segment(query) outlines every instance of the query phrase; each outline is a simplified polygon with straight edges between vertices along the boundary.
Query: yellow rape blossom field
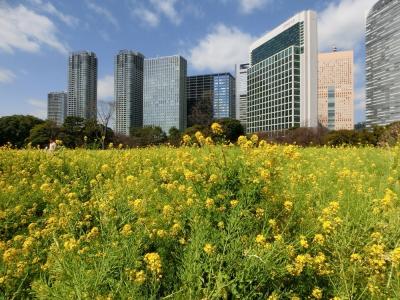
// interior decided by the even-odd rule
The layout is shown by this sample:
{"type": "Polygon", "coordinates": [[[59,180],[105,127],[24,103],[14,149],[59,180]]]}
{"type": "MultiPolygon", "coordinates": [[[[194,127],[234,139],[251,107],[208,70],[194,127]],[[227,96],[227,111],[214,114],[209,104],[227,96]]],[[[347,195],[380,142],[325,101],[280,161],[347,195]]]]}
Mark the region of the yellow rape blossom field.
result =
{"type": "MultiPolygon", "coordinates": [[[[4,148],[0,152],[0,298],[11,299],[332,299],[400,299],[400,206],[399,201],[400,149],[358,148],[301,148],[294,146],[279,146],[240,137],[238,146],[214,145],[199,134],[197,138],[204,141],[203,147],[188,146],[179,148],[161,147],[131,150],[90,151],[86,150],[60,150],[53,153],[39,150],[15,150],[4,148]]],[[[190,137],[186,136],[186,145],[191,143],[190,137]]]]}

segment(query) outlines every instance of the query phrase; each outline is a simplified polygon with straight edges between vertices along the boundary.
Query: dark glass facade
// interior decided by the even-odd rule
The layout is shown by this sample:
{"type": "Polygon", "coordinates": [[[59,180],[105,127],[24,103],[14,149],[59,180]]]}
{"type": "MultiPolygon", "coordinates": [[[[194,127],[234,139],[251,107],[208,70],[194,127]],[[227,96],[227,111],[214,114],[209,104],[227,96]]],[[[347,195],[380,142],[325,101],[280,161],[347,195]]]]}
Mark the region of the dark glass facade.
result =
{"type": "Polygon", "coordinates": [[[188,127],[192,126],[196,124],[206,125],[212,121],[212,119],[229,118],[235,118],[235,78],[229,73],[222,73],[220,74],[215,74],[192,76],[188,77],[187,81],[188,109],[188,127]]]}
{"type": "Polygon", "coordinates": [[[205,125],[209,124],[212,120],[213,116],[213,97],[214,93],[213,89],[214,83],[214,75],[200,75],[198,76],[189,76],[187,79],[187,113],[188,119],[187,121],[188,127],[198,124],[199,125],[205,125]]]}

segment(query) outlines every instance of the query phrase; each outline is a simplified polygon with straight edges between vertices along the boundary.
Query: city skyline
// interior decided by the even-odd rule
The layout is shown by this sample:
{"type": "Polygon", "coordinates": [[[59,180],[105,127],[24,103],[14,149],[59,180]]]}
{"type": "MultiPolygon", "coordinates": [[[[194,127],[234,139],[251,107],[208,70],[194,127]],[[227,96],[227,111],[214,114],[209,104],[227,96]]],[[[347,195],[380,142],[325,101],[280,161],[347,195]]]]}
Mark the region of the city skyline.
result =
{"type": "MultiPolygon", "coordinates": [[[[364,55],[363,38],[365,27],[364,14],[375,1],[307,1],[287,4],[276,0],[253,7],[246,5],[246,1],[217,1],[212,8],[209,0],[201,4],[188,0],[185,5],[179,1],[166,1],[177,15],[173,18],[157,5],[160,1],[141,1],[139,7],[143,9],[141,13],[125,3],[113,6],[107,1],[83,1],[79,3],[68,4],[57,1],[28,0],[26,1],[4,1],[0,3],[0,14],[4,16],[3,23],[11,22],[7,16],[11,14],[15,18],[30,18],[33,24],[43,22],[43,32],[36,36],[25,27],[22,33],[12,29],[11,33],[20,34],[28,41],[25,45],[19,40],[9,40],[5,37],[0,44],[0,97],[4,103],[0,115],[21,114],[29,113],[41,117],[45,117],[47,92],[54,90],[66,90],[66,77],[65,58],[71,50],[86,49],[95,52],[99,60],[99,100],[113,100],[113,58],[120,49],[129,49],[142,52],[148,57],[181,54],[188,60],[188,75],[222,72],[234,72],[235,63],[245,63],[249,44],[295,13],[304,9],[315,9],[320,17],[319,23],[320,35],[325,35],[320,44],[320,50],[330,48],[335,43],[340,50],[347,50],[354,46],[356,55],[356,121],[363,121],[362,98],[364,81],[363,68],[364,55]],[[341,30],[327,25],[325,20],[344,16],[341,11],[354,12],[359,16],[352,19],[354,32],[343,35],[341,30]],[[143,18],[152,15],[159,23],[151,25],[146,24],[143,18]],[[126,21],[122,19],[124,7],[132,13],[126,21]],[[122,25],[127,22],[138,25],[135,31],[122,25]],[[48,62],[41,70],[38,66],[45,58],[48,62]],[[12,57],[18,58],[15,64],[10,63],[12,57]],[[109,35],[108,42],[105,34],[101,34],[100,30],[109,35]],[[265,14],[270,17],[265,21],[265,14]],[[18,89],[23,84],[26,88],[18,89]],[[79,28],[80,32],[73,38],[79,28]],[[222,41],[224,47],[220,47],[222,41]]],[[[344,17],[341,28],[349,23],[344,17]]],[[[9,28],[4,26],[0,30],[0,37],[4,36],[1,31],[9,28]]]]}

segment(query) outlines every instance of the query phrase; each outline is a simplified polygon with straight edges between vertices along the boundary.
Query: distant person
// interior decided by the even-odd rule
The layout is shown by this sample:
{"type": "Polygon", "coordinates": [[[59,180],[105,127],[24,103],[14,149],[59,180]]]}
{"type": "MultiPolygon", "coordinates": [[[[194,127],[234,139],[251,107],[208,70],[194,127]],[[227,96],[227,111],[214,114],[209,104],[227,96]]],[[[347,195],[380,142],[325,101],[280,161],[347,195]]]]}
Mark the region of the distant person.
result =
{"type": "Polygon", "coordinates": [[[55,151],[57,147],[56,141],[52,139],[51,138],[49,145],[49,151],[55,151]]]}

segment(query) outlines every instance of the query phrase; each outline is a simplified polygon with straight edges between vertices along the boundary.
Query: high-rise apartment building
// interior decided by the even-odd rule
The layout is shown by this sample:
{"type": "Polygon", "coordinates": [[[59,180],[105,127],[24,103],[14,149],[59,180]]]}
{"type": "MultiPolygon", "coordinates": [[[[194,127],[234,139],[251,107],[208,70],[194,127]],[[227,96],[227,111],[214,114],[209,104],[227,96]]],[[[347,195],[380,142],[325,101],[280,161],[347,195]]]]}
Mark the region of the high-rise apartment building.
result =
{"type": "Polygon", "coordinates": [[[171,127],[175,127],[180,130],[185,130],[187,122],[187,98],[186,89],[187,61],[182,57],[177,55],[173,56],[148,59],[144,59],[144,85],[143,108],[143,119],[144,126],[160,126],[167,134],[171,127]]]}
{"type": "Polygon", "coordinates": [[[48,94],[47,119],[54,122],[59,126],[61,126],[64,122],[66,116],[67,108],[67,93],[65,92],[52,92],[48,94]]]}
{"type": "Polygon", "coordinates": [[[81,117],[87,119],[97,119],[97,58],[94,52],[81,51],[83,52],[72,52],[69,57],[68,80],[68,94],[67,115],[72,116],[81,117]]]}
{"type": "Polygon", "coordinates": [[[366,122],[367,128],[377,125],[386,125],[400,120],[400,0],[379,0],[373,7],[369,13],[367,18],[366,35],[366,122]]]}
{"type": "Polygon", "coordinates": [[[317,111],[317,77],[318,67],[317,14],[312,11],[305,11],[296,15],[255,42],[250,48],[250,67],[248,71],[247,119],[246,130],[249,133],[264,131],[271,132],[278,132],[297,127],[316,127],[318,118],[317,111]]]}
{"type": "Polygon", "coordinates": [[[247,112],[247,71],[249,67],[248,63],[244,64],[238,64],[235,66],[236,72],[236,119],[240,121],[243,126],[246,126],[247,112]]]}
{"type": "Polygon", "coordinates": [[[126,50],[122,50],[115,58],[114,83],[116,124],[115,123],[116,132],[122,134],[129,135],[131,128],[139,128],[143,126],[143,88],[144,56],[140,53],[126,50]]]}
{"type": "Polygon", "coordinates": [[[342,51],[338,52],[335,48],[332,53],[320,53],[318,67],[318,120],[321,125],[331,130],[354,130],[354,79],[353,81],[354,66],[353,51],[342,51]]]}
{"type": "Polygon", "coordinates": [[[197,124],[205,125],[213,119],[230,118],[235,118],[235,78],[229,73],[220,73],[216,74],[189,76],[187,79],[188,116],[188,127],[197,124]]]}

